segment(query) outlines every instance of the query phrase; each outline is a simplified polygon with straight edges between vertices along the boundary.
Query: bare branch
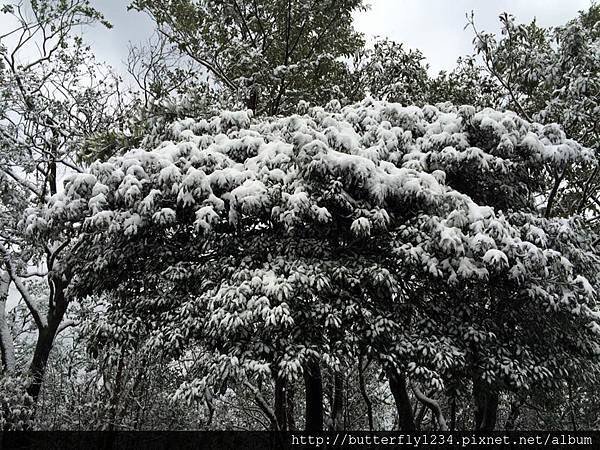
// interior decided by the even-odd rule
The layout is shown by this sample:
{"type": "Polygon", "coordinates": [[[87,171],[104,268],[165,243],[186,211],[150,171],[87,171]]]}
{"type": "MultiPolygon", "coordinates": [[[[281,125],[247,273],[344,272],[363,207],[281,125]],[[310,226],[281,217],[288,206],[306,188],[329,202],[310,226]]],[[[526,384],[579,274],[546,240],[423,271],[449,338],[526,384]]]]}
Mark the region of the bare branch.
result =
{"type": "Polygon", "coordinates": [[[276,425],[279,430],[279,425],[276,418],[274,410],[271,408],[258,389],[248,381],[244,381],[244,386],[246,386],[253,394],[258,406],[271,422],[276,424],[276,425]]]}
{"type": "Polygon", "coordinates": [[[56,334],[57,335],[67,328],[76,326],[78,323],[72,320],[67,320],[63,322],[62,322],[60,326],[58,328],[56,334]]]}
{"type": "Polygon", "coordinates": [[[0,171],[1,170],[7,175],[13,179],[23,187],[35,194],[37,197],[41,197],[41,192],[37,190],[37,189],[33,184],[17,175],[12,168],[8,168],[0,167],[0,171]]]}
{"type": "Polygon", "coordinates": [[[449,430],[441,408],[438,402],[432,398],[428,397],[423,393],[415,382],[411,382],[410,384],[413,391],[417,399],[426,406],[430,409],[436,418],[440,429],[440,431],[447,431],[449,430]]]}
{"type": "Polygon", "coordinates": [[[19,276],[20,278],[24,278],[39,277],[46,277],[48,274],[48,272],[27,272],[29,273],[21,274],[19,276]]]}
{"type": "Polygon", "coordinates": [[[8,250],[1,242],[0,245],[0,252],[2,255],[5,266],[9,276],[14,283],[26,304],[39,330],[47,326],[46,318],[42,315],[27,289],[23,284],[20,278],[16,273],[12,264],[8,250]]]}

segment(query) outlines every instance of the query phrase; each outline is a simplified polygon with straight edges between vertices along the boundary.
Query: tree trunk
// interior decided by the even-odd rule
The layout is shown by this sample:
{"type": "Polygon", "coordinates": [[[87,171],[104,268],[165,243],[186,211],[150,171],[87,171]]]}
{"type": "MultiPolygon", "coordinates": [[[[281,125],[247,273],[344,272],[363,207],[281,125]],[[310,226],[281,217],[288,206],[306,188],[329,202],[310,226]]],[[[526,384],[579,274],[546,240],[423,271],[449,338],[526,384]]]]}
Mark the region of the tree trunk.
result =
{"type": "Polygon", "coordinates": [[[514,430],[516,424],[516,420],[517,420],[520,414],[520,410],[521,402],[515,399],[511,404],[511,408],[504,428],[508,431],[510,430],[514,430]]]}
{"type": "Polygon", "coordinates": [[[416,397],[423,405],[430,409],[432,413],[432,417],[437,421],[440,431],[449,431],[442,409],[439,403],[431,397],[424,394],[417,385],[413,382],[411,386],[416,397]]]}
{"type": "Polygon", "coordinates": [[[271,424],[274,423],[276,424],[276,428],[278,428],[276,423],[277,421],[275,414],[275,412],[263,396],[259,388],[255,386],[246,380],[243,384],[253,394],[256,404],[260,409],[271,424]]]}
{"type": "Polygon", "coordinates": [[[321,371],[318,361],[311,359],[306,364],[304,368],[305,392],[305,430],[310,432],[317,431],[323,431],[323,395],[321,371]]]}
{"type": "Polygon", "coordinates": [[[289,384],[286,388],[287,392],[286,399],[287,405],[286,412],[287,416],[286,418],[288,429],[288,431],[296,431],[295,414],[295,405],[294,401],[295,391],[293,384],[289,384]]]}
{"type": "Polygon", "coordinates": [[[334,375],[334,382],[333,405],[332,412],[333,426],[334,430],[343,430],[344,426],[343,419],[343,415],[344,379],[343,375],[341,371],[337,371],[334,375]]]}
{"type": "Polygon", "coordinates": [[[47,317],[48,317],[47,326],[38,329],[38,336],[30,369],[32,380],[26,392],[33,398],[34,404],[36,404],[40,393],[48,362],[49,356],[53,346],[55,336],[68,306],[68,302],[64,294],[66,286],[62,281],[57,278],[50,278],[51,290],[50,306],[47,317]]]}
{"type": "Polygon", "coordinates": [[[275,374],[274,402],[274,406],[276,421],[272,421],[271,429],[275,431],[287,431],[287,394],[286,383],[284,379],[275,374]]]}
{"type": "Polygon", "coordinates": [[[38,336],[30,369],[32,380],[27,390],[28,394],[32,397],[35,403],[37,403],[46,370],[50,352],[52,348],[54,339],[56,333],[57,327],[54,327],[49,324],[49,325],[38,330],[38,336]]]}
{"type": "Polygon", "coordinates": [[[494,431],[496,424],[499,396],[498,392],[491,390],[490,388],[485,382],[478,378],[473,381],[474,415],[474,429],[478,431],[494,431]]]}
{"type": "Polygon", "coordinates": [[[107,431],[114,431],[116,428],[116,424],[118,413],[118,409],[119,403],[121,399],[122,383],[124,363],[124,356],[121,350],[120,352],[117,364],[117,371],[115,377],[114,389],[111,395],[109,406],[108,422],[106,426],[107,431]]]}
{"type": "Polygon", "coordinates": [[[417,408],[417,412],[415,416],[415,429],[419,431],[421,430],[421,424],[423,420],[424,419],[428,409],[423,405],[419,408],[417,408]]]}
{"type": "Polygon", "coordinates": [[[364,375],[364,370],[362,364],[362,358],[359,358],[358,363],[358,367],[359,383],[360,391],[366,406],[367,410],[367,415],[369,427],[369,430],[372,431],[374,430],[374,426],[373,413],[372,403],[368,395],[365,384],[364,375]]]}
{"type": "Polygon", "coordinates": [[[544,215],[545,218],[549,218],[551,217],[554,204],[558,190],[568,170],[565,168],[560,175],[556,174],[555,176],[554,183],[548,198],[546,208],[544,215]]]}
{"type": "Polygon", "coordinates": [[[0,373],[13,373],[16,367],[14,344],[6,316],[6,305],[10,283],[10,279],[7,274],[1,273],[0,276],[0,354],[2,367],[0,373]]]}
{"type": "Polygon", "coordinates": [[[255,115],[257,111],[258,101],[258,89],[255,85],[250,88],[250,93],[246,101],[246,108],[252,110],[255,115]]]}
{"type": "Polygon", "coordinates": [[[456,395],[456,391],[452,391],[451,410],[451,414],[450,431],[455,431],[456,427],[456,418],[457,406],[456,395]]]}
{"type": "Polygon", "coordinates": [[[570,415],[571,423],[573,432],[578,430],[574,407],[573,404],[573,395],[572,384],[570,380],[567,381],[568,392],[568,396],[570,415]]]}
{"type": "Polygon", "coordinates": [[[390,389],[395,401],[398,414],[398,423],[400,431],[415,431],[415,426],[414,419],[411,405],[404,376],[400,374],[393,368],[388,368],[386,372],[387,374],[390,389]]]}

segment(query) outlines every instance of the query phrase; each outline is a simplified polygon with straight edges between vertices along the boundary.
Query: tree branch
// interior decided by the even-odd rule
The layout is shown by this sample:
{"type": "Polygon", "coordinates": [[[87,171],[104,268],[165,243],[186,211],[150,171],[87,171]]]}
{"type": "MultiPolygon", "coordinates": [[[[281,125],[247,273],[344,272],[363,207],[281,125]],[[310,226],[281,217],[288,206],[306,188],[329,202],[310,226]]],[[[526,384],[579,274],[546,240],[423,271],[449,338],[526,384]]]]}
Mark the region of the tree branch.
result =
{"type": "Polygon", "coordinates": [[[72,320],[65,320],[58,328],[56,334],[57,335],[64,330],[69,327],[75,326],[79,324],[78,323],[72,320]]]}
{"type": "Polygon", "coordinates": [[[9,325],[6,318],[6,302],[8,295],[11,280],[8,274],[0,273],[0,354],[2,365],[3,363],[5,373],[13,373],[16,367],[16,362],[13,337],[11,333],[9,325]]]}
{"type": "Polygon", "coordinates": [[[254,396],[258,406],[261,410],[267,417],[272,423],[276,424],[278,431],[280,428],[277,419],[273,410],[266,401],[258,389],[248,381],[244,381],[243,385],[250,390],[254,396]]]}
{"type": "Polygon", "coordinates": [[[42,315],[27,289],[23,284],[19,276],[16,274],[7,249],[4,244],[0,243],[0,252],[2,255],[6,269],[10,278],[14,283],[26,304],[39,330],[40,329],[45,328],[47,324],[46,318],[42,315]]]}
{"type": "Polygon", "coordinates": [[[417,399],[431,410],[433,415],[436,417],[440,430],[441,431],[447,431],[449,430],[441,408],[438,402],[432,398],[428,397],[423,393],[415,382],[411,382],[410,384],[413,391],[417,399]]]}
{"type": "Polygon", "coordinates": [[[41,197],[41,194],[33,184],[23,179],[14,172],[12,168],[0,168],[1,171],[14,180],[20,185],[36,195],[36,197],[41,197]]]}

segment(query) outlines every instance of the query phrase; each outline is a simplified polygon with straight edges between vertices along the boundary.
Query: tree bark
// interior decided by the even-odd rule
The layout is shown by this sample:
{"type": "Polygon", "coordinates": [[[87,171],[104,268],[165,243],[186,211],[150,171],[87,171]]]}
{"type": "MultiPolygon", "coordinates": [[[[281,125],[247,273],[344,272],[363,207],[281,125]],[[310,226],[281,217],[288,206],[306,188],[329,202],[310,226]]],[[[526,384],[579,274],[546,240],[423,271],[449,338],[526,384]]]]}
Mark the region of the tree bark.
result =
{"type": "Polygon", "coordinates": [[[474,416],[474,429],[478,431],[494,431],[496,424],[499,396],[498,392],[490,389],[490,388],[483,380],[476,378],[473,382],[474,416]]]}
{"type": "Polygon", "coordinates": [[[288,384],[287,388],[286,386],[287,392],[286,398],[287,406],[286,410],[287,418],[286,416],[287,421],[288,431],[296,431],[295,412],[295,405],[294,401],[295,393],[295,389],[292,384],[288,384]]]}
{"type": "Polygon", "coordinates": [[[516,421],[520,415],[520,411],[521,401],[515,399],[511,404],[511,408],[507,419],[505,425],[505,430],[514,430],[516,423],[516,421]]]}
{"type": "Polygon", "coordinates": [[[10,279],[8,274],[2,273],[0,275],[0,354],[2,367],[0,373],[12,373],[16,368],[16,362],[13,338],[11,334],[9,325],[6,316],[6,305],[10,284],[10,279]]]}
{"type": "Polygon", "coordinates": [[[554,183],[548,198],[547,203],[546,209],[544,215],[545,218],[551,218],[553,208],[558,190],[568,170],[565,168],[560,175],[555,175],[554,183]]]}
{"type": "Polygon", "coordinates": [[[415,429],[419,431],[421,430],[421,426],[422,422],[425,417],[427,410],[427,409],[424,405],[419,408],[417,408],[416,415],[413,411],[413,414],[415,414],[415,429]]]}
{"type": "Polygon", "coordinates": [[[118,358],[117,369],[115,377],[114,389],[111,395],[109,407],[108,423],[106,425],[106,429],[109,431],[114,431],[116,428],[116,424],[118,413],[118,409],[119,403],[121,399],[122,383],[124,364],[124,356],[121,351],[118,358]]]}
{"type": "Polygon", "coordinates": [[[366,390],[365,382],[364,377],[364,370],[362,364],[362,358],[359,358],[358,363],[359,388],[367,409],[367,415],[369,427],[369,431],[373,431],[374,427],[373,412],[372,403],[370,399],[366,390]]]}
{"type": "Polygon", "coordinates": [[[310,432],[317,431],[323,431],[323,395],[321,371],[318,361],[311,359],[306,364],[304,368],[305,394],[305,430],[310,432]]]}
{"type": "Polygon", "coordinates": [[[31,365],[29,370],[32,377],[32,381],[28,387],[27,392],[33,399],[35,404],[38,400],[46,370],[50,352],[53,346],[55,336],[66,311],[68,305],[68,301],[65,297],[66,284],[57,277],[50,277],[51,291],[50,305],[47,317],[47,325],[42,327],[38,328],[38,336],[31,365]]]}
{"type": "Polygon", "coordinates": [[[430,409],[433,417],[437,420],[439,427],[440,431],[448,431],[448,427],[444,416],[441,407],[437,401],[425,395],[414,382],[411,385],[416,397],[423,405],[430,409]]]}
{"type": "Polygon", "coordinates": [[[571,380],[567,381],[568,392],[568,396],[570,415],[571,423],[573,432],[578,430],[574,407],[573,404],[573,393],[571,380]]]}
{"type": "Polygon", "coordinates": [[[287,392],[286,383],[284,379],[275,374],[274,401],[274,406],[276,421],[272,421],[271,428],[275,431],[287,431],[287,392]]]}
{"type": "MultiPolygon", "coordinates": [[[[271,424],[272,423],[277,422],[275,412],[264,398],[259,388],[255,386],[248,381],[244,381],[244,386],[249,389],[252,394],[257,405],[265,415],[271,424]]],[[[277,423],[276,425],[277,429],[278,427],[277,423]]]]}
{"type": "Polygon", "coordinates": [[[393,368],[388,368],[386,372],[388,379],[391,392],[395,400],[398,416],[398,423],[400,431],[415,431],[415,425],[414,418],[409,396],[408,395],[405,377],[397,372],[397,370],[393,368]]]}
{"type": "Polygon", "coordinates": [[[451,406],[450,431],[455,431],[456,427],[456,418],[457,406],[456,391],[453,390],[452,395],[451,406]]]}
{"type": "Polygon", "coordinates": [[[332,412],[333,426],[334,430],[343,430],[344,426],[343,419],[343,413],[344,379],[343,375],[341,371],[337,371],[334,375],[334,382],[333,405],[332,412]]]}
{"type": "Polygon", "coordinates": [[[250,92],[249,96],[246,101],[246,108],[252,110],[255,115],[257,113],[258,101],[258,89],[255,85],[250,88],[250,92]]]}

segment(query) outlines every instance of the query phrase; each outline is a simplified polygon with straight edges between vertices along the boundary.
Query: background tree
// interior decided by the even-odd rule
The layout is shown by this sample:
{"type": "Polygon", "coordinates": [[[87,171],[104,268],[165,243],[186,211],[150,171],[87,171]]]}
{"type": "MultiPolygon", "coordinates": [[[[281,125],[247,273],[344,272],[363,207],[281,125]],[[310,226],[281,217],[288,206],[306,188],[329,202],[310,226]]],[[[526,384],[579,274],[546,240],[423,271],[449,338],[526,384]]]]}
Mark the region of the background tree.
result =
{"type": "Polygon", "coordinates": [[[132,2],[132,7],[149,13],[156,21],[159,32],[163,34],[182,51],[205,68],[216,82],[257,114],[273,115],[290,111],[300,100],[321,103],[334,97],[334,88],[347,72],[346,66],[339,58],[351,55],[363,46],[363,37],[352,27],[352,14],[365,8],[362,0],[300,1],[296,0],[266,1],[243,1],[235,0],[220,2],[179,0],[175,2],[148,0],[140,0],[132,2]]]}
{"type": "MultiPolygon", "coordinates": [[[[516,110],[526,118],[538,120],[543,123],[559,123],[567,135],[597,151],[600,131],[598,120],[600,89],[600,64],[597,57],[600,44],[600,34],[597,27],[600,22],[600,5],[593,4],[588,10],[580,12],[579,16],[561,27],[545,29],[538,26],[535,21],[527,25],[517,24],[513,16],[505,13],[500,16],[502,27],[502,36],[498,38],[492,34],[478,31],[471,16],[469,22],[475,34],[474,43],[478,53],[482,58],[485,70],[496,80],[506,96],[508,108],[516,110]]],[[[585,173],[558,168],[551,178],[555,187],[547,198],[546,215],[591,212],[596,215],[597,205],[598,168],[593,168],[585,173]],[[555,196],[561,184],[568,184],[569,190],[563,190],[562,199],[555,196]]]]}
{"type": "MultiPolygon", "coordinates": [[[[0,185],[2,189],[2,234],[0,238],[0,254],[2,258],[2,316],[5,317],[6,283],[15,285],[37,328],[37,338],[28,371],[31,378],[26,390],[34,400],[38,397],[55,336],[70,322],[62,322],[70,300],[66,290],[71,274],[60,264],[61,254],[68,242],[54,240],[28,241],[19,225],[18,213],[28,206],[39,206],[49,201],[50,197],[60,191],[60,179],[65,173],[84,170],[79,166],[79,151],[86,137],[102,129],[109,129],[117,125],[123,110],[119,95],[118,78],[94,61],[89,48],[75,32],[78,27],[99,22],[108,26],[100,14],[85,1],[33,1],[30,6],[19,3],[5,5],[2,10],[14,24],[14,28],[0,35],[0,95],[2,102],[0,109],[0,185]],[[46,292],[40,296],[31,293],[26,278],[39,277],[47,282],[46,292]],[[30,270],[37,265],[38,271],[30,270]]],[[[2,331],[4,367],[6,371],[23,373],[25,368],[10,363],[11,333],[3,326],[2,331]]]]}
{"type": "Polygon", "coordinates": [[[361,69],[365,91],[375,98],[405,105],[411,104],[422,105],[426,102],[429,85],[429,78],[427,72],[427,66],[424,62],[424,57],[420,51],[411,49],[406,51],[403,44],[387,39],[379,39],[374,42],[372,48],[367,51],[368,62],[361,69]]]}
{"type": "Polygon", "coordinates": [[[443,102],[449,102],[455,105],[471,105],[478,109],[487,107],[502,108],[503,93],[493,78],[477,62],[476,57],[466,56],[458,59],[455,67],[450,71],[442,71],[435,77],[431,79],[429,84],[427,101],[432,104],[443,102]]]}

